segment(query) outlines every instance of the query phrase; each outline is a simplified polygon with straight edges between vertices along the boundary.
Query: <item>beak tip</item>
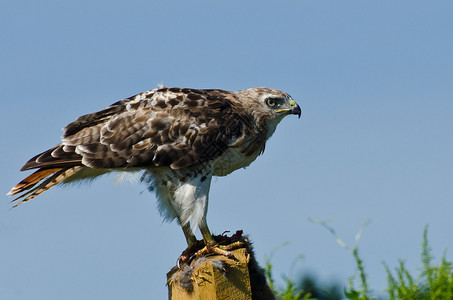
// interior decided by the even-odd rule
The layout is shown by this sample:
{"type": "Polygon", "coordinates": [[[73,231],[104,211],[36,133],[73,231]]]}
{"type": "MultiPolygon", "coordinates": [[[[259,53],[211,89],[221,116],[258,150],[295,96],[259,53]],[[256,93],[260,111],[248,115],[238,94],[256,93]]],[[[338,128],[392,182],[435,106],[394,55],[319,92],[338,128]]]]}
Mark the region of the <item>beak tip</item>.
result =
{"type": "Polygon", "coordinates": [[[301,111],[300,106],[296,104],[297,105],[288,112],[291,114],[298,115],[298,118],[302,117],[301,116],[301,111]]]}

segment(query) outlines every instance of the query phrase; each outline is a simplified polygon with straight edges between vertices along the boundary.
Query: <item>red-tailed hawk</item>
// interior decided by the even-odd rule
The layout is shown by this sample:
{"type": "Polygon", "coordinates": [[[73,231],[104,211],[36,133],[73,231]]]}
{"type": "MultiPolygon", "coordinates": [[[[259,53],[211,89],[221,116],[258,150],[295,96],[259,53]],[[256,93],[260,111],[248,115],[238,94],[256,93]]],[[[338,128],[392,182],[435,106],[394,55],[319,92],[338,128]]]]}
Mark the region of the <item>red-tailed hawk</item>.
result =
{"type": "Polygon", "coordinates": [[[194,231],[198,226],[206,246],[212,246],[216,243],[206,223],[209,190],[212,176],[224,176],[249,165],[264,151],[266,142],[274,132],[278,123],[287,115],[294,114],[300,117],[301,109],[289,95],[281,91],[268,88],[254,88],[233,92],[215,89],[205,90],[182,88],[159,88],[136,95],[117,102],[101,111],[82,116],[65,127],[61,143],[29,160],[20,170],[39,169],[12,188],[8,195],[22,194],[12,201],[18,201],[15,206],[30,200],[57,184],[93,178],[109,172],[142,172],[141,178],[157,195],[160,212],[166,220],[177,219],[182,228],[189,247],[197,242],[194,231]]]}

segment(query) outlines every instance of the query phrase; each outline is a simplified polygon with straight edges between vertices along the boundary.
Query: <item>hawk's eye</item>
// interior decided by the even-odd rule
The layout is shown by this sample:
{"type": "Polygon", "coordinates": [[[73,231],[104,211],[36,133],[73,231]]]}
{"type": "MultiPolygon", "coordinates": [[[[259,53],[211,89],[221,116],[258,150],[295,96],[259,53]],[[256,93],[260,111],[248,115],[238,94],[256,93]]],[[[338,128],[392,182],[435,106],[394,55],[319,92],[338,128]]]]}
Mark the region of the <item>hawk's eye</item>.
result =
{"type": "Polygon", "coordinates": [[[267,98],[265,102],[266,102],[266,103],[269,107],[273,107],[277,105],[277,99],[275,98],[267,98]]]}

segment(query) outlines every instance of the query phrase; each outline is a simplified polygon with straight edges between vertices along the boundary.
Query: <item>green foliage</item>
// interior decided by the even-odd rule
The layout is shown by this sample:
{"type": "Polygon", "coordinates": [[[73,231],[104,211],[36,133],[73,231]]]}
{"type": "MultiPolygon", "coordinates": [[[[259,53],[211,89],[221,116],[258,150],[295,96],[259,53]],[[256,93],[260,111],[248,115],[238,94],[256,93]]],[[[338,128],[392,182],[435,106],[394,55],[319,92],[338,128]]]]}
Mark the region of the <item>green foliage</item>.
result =
{"type": "Polygon", "coordinates": [[[272,276],[272,265],[270,262],[266,262],[265,272],[267,277],[268,284],[278,300],[291,300],[310,299],[310,293],[304,293],[304,291],[295,285],[293,281],[290,278],[284,277],[286,284],[284,288],[276,288],[274,280],[272,276]]]}
{"type": "Polygon", "coordinates": [[[371,296],[371,290],[370,290],[366,272],[364,267],[363,260],[360,258],[359,253],[357,246],[356,246],[350,250],[355,260],[359,276],[360,287],[357,291],[354,286],[354,275],[349,279],[348,286],[344,291],[345,295],[348,299],[359,300],[365,300],[376,299],[376,297],[371,296]]]}
{"type": "MultiPolygon", "coordinates": [[[[292,300],[309,299],[310,294],[305,292],[301,288],[296,286],[291,278],[284,275],[282,276],[285,282],[285,288],[277,288],[274,280],[272,274],[272,267],[271,260],[276,251],[282,247],[288,244],[288,242],[273,250],[269,256],[265,260],[265,272],[267,280],[268,285],[278,300],[292,300]]],[[[292,268],[290,273],[291,274],[297,260],[292,264],[292,268]]],[[[298,260],[302,258],[299,256],[298,260]]]]}
{"type": "Polygon", "coordinates": [[[334,284],[327,287],[320,287],[312,276],[306,276],[296,284],[292,278],[293,271],[298,261],[302,260],[303,256],[296,257],[291,264],[291,267],[287,275],[283,274],[282,277],[285,283],[284,287],[277,287],[272,274],[272,270],[273,266],[271,262],[273,256],[277,250],[289,243],[286,243],[273,250],[269,256],[265,258],[265,273],[268,285],[275,295],[277,300],[298,300],[307,299],[330,300],[340,300],[342,295],[339,286],[334,284]]]}
{"type": "Polygon", "coordinates": [[[427,234],[428,227],[426,226],[423,233],[422,254],[421,252],[422,270],[421,274],[416,280],[410,273],[405,266],[404,260],[399,260],[399,265],[395,270],[396,275],[393,275],[389,267],[384,263],[387,274],[389,300],[400,299],[404,300],[409,299],[446,299],[448,300],[453,299],[453,270],[452,263],[447,261],[445,251],[442,257],[440,265],[433,265],[433,259],[428,241],[427,234]]]}
{"type": "MultiPolygon", "coordinates": [[[[421,258],[422,266],[420,276],[415,276],[409,272],[405,265],[405,260],[400,260],[398,265],[394,270],[394,274],[390,269],[387,264],[383,263],[387,274],[387,285],[385,299],[394,300],[423,300],[427,299],[438,300],[449,300],[453,299],[453,267],[452,263],[447,261],[445,251],[439,265],[433,264],[433,259],[428,241],[427,226],[423,230],[423,238],[421,258]]],[[[301,281],[299,285],[295,284],[291,278],[284,275],[282,276],[285,281],[285,286],[281,288],[276,287],[272,274],[272,269],[271,258],[277,249],[276,248],[266,260],[265,272],[268,280],[269,285],[278,300],[323,299],[336,300],[342,297],[335,291],[336,287],[324,288],[317,287],[313,279],[308,277],[301,281]]],[[[354,258],[358,274],[358,280],[355,275],[349,279],[348,285],[344,290],[344,295],[347,299],[356,300],[371,300],[378,299],[370,288],[363,261],[359,255],[358,244],[361,234],[367,223],[361,229],[357,234],[354,247],[350,248],[339,238],[334,229],[330,227],[324,222],[313,220],[312,221],[323,226],[333,235],[340,246],[351,252],[354,258]]],[[[291,265],[294,267],[295,263],[291,265]]]]}
{"type": "Polygon", "coordinates": [[[357,290],[355,287],[355,276],[350,277],[348,284],[348,287],[344,289],[344,294],[348,299],[357,300],[373,300],[377,298],[372,296],[372,291],[370,290],[368,281],[363,262],[359,254],[358,245],[361,235],[363,231],[370,221],[365,222],[364,224],[357,233],[355,237],[355,243],[353,248],[350,248],[338,235],[335,230],[331,227],[325,222],[313,219],[310,219],[311,222],[318,224],[322,226],[328,230],[335,238],[338,244],[343,248],[350,252],[353,256],[356,263],[357,268],[359,275],[359,287],[357,290]]]}

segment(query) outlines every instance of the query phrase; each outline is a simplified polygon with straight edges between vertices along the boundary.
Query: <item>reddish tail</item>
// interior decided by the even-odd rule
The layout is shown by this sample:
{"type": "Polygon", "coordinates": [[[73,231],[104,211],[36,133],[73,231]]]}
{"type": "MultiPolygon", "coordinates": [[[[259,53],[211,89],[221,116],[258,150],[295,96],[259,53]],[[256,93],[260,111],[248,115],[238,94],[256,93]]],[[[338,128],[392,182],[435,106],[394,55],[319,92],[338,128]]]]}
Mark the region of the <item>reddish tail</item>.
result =
{"type": "Polygon", "coordinates": [[[21,204],[30,200],[54,186],[73,175],[77,172],[83,167],[79,166],[74,166],[76,167],[63,168],[39,169],[35,172],[24,179],[12,188],[10,192],[6,195],[16,195],[23,192],[23,194],[13,200],[12,203],[21,200],[12,207],[15,207],[21,204]],[[43,181],[40,183],[38,182],[43,181]]]}

